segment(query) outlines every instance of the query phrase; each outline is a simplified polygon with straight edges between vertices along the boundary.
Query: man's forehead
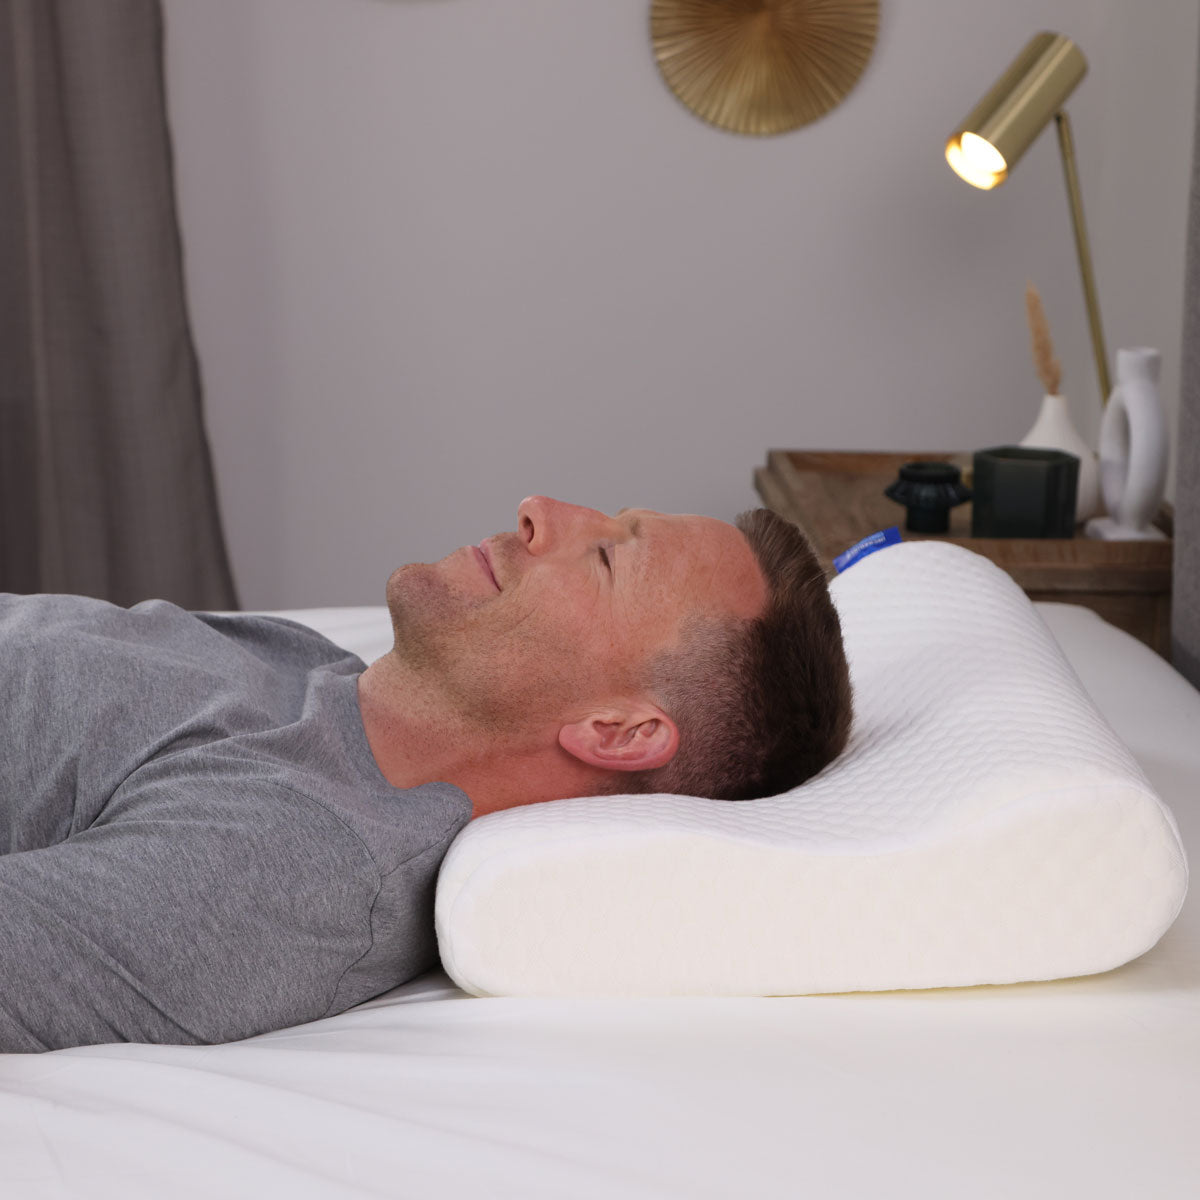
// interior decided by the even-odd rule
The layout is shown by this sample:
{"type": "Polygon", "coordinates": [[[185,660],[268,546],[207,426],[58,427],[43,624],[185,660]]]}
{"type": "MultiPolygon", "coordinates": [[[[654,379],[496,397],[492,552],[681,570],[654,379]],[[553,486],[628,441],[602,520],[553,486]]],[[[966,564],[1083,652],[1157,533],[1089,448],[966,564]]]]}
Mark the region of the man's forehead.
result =
{"type": "Polygon", "coordinates": [[[651,510],[625,507],[614,514],[614,519],[624,519],[633,538],[642,544],[646,553],[652,555],[669,548],[674,552],[690,550],[702,554],[722,553],[727,550],[744,550],[748,557],[751,552],[744,535],[736,526],[717,518],[693,514],[666,514],[651,510]]]}
{"type": "Polygon", "coordinates": [[[671,526],[688,525],[697,530],[710,529],[715,530],[719,529],[740,535],[736,528],[728,523],[715,518],[688,513],[665,513],[642,508],[623,507],[615,513],[614,517],[619,518],[628,514],[634,514],[628,523],[630,529],[635,538],[644,527],[644,523],[636,513],[648,519],[651,524],[658,521],[671,526]]]}
{"type": "Polygon", "coordinates": [[[628,526],[635,539],[639,537],[648,556],[657,559],[657,534],[673,527],[678,531],[675,538],[667,538],[673,549],[681,550],[692,565],[703,564],[711,575],[719,561],[729,562],[718,547],[738,548],[734,554],[744,554],[748,570],[736,570],[732,578],[726,577],[726,601],[743,616],[755,616],[760,609],[766,594],[765,580],[742,531],[730,523],[715,518],[691,514],[665,514],[650,510],[625,507],[613,515],[618,519],[635,513],[628,526]],[[647,519],[643,522],[636,513],[647,519]],[[683,541],[677,541],[680,532],[683,541]]]}

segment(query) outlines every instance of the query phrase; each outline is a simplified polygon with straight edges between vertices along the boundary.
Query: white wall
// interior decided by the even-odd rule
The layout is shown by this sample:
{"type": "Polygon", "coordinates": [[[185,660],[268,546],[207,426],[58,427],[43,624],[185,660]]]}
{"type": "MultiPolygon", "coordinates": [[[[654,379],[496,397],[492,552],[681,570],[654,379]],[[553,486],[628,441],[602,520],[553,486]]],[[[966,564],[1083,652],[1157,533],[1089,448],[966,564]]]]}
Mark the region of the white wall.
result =
{"type": "Polygon", "coordinates": [[[975,448],[1018,438],[1032,422],[1041,396],[1029,354],[1022,295],[1028,278],[1041,289],[1080,428],[1094,436],[1100,406],[1054,135],[1047,130],[1003,188],[984,195],[958,182],[942,161],[944,137],[1033,33],[1051,27],[1078,40],[1092,68],[1070,103],[1109,345],[1152,344],[1164,349],[1164,391],[1176,403],[1198,16],[1195,0],[883,0],[880,43],[863,79],[845,103],[813,126],[774,139],[745,139],[710,128],[686,111],[661,83],[648,44],[648,0],[166,0],[169,86],[188,282],[226,528],[244,605],[257,607],[380,602],[387,572],[514,525],[517,501],[535,490],[611,510],[627,504],[729,517],[756,502],[750,475],[767,448],[975,448]]]}

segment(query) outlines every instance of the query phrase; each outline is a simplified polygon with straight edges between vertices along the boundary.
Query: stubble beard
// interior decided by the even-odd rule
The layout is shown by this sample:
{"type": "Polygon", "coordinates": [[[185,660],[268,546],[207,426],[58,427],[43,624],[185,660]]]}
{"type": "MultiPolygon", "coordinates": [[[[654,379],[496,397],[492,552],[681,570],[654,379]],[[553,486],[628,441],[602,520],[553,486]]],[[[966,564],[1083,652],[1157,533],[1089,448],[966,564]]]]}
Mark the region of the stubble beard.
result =
{"type": "Polygon", "coordinates": [[[439,637],[449,626],[455,611],[449,588],[437,578],[429,564],[412,564],[396,569],[388,580],[386,592],[394,639],[393,653],[399,662],[422,676],[436,677],[447,666],[446,651],[439,637]]]}
{"type": "Polygon", "coordinates": [[[528,620],[520,605],[511,606],[499,598],[478,599],[459,590],[432,565],[412,564],[394,571],[386,588],[394,635],[393,654],[420,689],[427,689],[467,732],[480,732],[510,745],[527,740],[534,744],[556,725],[576,718],[593,704],[644,689],[643,672],[627,667],[618,673],[613,662],[588,661],[581,653],[575,632],[552,621],[528,620]]]}
{"type": "Polygon", "coordinates": [[[514,668],[513,649],[501,626],[489,611],[489,606],[462,595],[427,565],[415,564],[398,569],[388,581],[387,594],[394,635],[393,654],[421,689],[428,689],[467,730],[512,740],[531,728],[538,711],[545,711],[544,682],[514,668]]]}

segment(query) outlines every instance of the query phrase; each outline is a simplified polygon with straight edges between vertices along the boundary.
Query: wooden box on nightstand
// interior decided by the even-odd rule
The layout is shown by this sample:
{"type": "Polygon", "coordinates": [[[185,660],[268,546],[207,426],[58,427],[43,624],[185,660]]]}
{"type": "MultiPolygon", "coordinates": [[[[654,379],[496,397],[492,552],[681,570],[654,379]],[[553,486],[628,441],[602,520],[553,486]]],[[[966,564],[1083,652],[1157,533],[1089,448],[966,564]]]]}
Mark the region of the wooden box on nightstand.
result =
{"type": "Polygon", "coordinates": [[[985,556],[1008,572],[1033,600],[1073,603],[1089,607],[1111,623],[1137,637],[1165,657],[1169,651],[1172,545],[1169,513],[1164,513],[1157,523],[1169,537],[1155,542],[1106,542],[1080,537],[1069,539],[978,539],[970,537],[971,507],[969,501],[952,510],[948,535],[921,535],[904,530],[906,511],[883,494],[903,463],[916,460],[969,461],[969,455],[923,453],[817,452],[771,449],[765,466],[755,469],[755,485],[765,505],[798,525],[808,534],[828,571],[834,557],[868,534],[897,524],[907,541],[931,537],[959,544],[985,556]]]}

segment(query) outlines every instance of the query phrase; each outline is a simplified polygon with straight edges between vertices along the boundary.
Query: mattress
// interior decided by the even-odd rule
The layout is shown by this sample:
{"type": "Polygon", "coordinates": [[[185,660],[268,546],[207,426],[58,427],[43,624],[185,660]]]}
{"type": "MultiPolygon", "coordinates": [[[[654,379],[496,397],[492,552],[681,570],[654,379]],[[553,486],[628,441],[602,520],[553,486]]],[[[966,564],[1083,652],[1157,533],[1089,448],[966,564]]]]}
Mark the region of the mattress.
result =
{"type": "MultiPolygon", "coordinates": [[[[1200,908],[1192,894],[1174,925],[1148,954],[1107,974],[1050,982],[945,990],[774,998],[629,999],[471,998],[437,971],[338,1017],[220,1047],[96,1046],[36,1056],[0,1056],[0,1160],[5,1198],[208,1198],[510,1197],[522,1200],[698,1200],[751,1196],[1054,1198],[1193,1197],[1200,1170],[1194,1115],[1200,1111],[1200,908]]],[[[1079,678],[1173,811],[1188,849],[1200,843],[1200,696],[1145,647],[1079,607],[1038,605],[1079,678]]],[[[302,613],[361,653],[388,648],[383,613],[302,613]]]]}

